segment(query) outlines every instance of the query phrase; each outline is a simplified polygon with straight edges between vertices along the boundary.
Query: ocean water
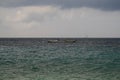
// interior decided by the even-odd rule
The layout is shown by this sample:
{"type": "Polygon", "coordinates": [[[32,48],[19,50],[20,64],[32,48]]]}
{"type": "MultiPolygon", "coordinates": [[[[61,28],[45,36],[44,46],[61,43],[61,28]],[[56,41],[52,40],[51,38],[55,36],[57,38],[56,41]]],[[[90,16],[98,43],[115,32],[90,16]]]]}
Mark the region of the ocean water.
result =
{"type": "Polygon", "coordinates": [[[54,43],[48,43],[48,40],[54,40],[52,39],[29,39],[21,39],[17,38],[11,39],[7,38],[9,39],[0,39],[0,80],[120,80],[120,39],[72,39],[77,41],[75,43],[63,42],[66,39],[58,39],[62,42],[54,43]]]}

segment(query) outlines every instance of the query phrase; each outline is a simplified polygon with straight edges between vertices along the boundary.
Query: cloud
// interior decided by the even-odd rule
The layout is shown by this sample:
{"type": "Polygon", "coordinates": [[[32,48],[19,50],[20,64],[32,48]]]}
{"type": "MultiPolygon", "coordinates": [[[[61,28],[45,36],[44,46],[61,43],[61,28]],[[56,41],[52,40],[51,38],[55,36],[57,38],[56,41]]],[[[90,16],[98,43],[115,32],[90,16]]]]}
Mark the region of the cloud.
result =
{"type": "Polygon", "coordinates": [[[3,7],[16,7],[31,6],[55,6],[59,7],[58,6],[64,9],[77,8],[86,7],[90,8],[94,8],[104,10],[120,10],[120,0],[0,0],[0,6],[3,7]]]}
{"type": "Polygon", "coordinates": [[[86,35],[88,35],[90,37],[120,37],[120,26],[119,28],[120,22],[119,23],[120,18],[120,11],[116,11],[112,12],[113,11],[108,11],[108,12],[95,9],[91,8],[81,7],[83,8],[79,8],[61,9],[60,7],[48,6],[25,6],[25,7],[7,8],[0,8],[0,36],[9,37],[83,37],[86,35]]]}

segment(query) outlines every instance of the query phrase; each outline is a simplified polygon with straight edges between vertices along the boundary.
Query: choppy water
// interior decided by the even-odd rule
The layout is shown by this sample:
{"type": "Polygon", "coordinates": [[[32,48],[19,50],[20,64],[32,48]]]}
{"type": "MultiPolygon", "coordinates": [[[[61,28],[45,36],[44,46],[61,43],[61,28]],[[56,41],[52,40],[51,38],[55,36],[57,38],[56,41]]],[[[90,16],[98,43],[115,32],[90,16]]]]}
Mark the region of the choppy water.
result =
{"type": "MultiPolygon", "coordinates": [[[[74,39],[78,41],[75,43],[49,43],[46,41],[50,39],[0,39],[0,80],[120,80],[120,39],[74,39]]],[[[64,39],[59,39],[62,40],[64,39]]]]}

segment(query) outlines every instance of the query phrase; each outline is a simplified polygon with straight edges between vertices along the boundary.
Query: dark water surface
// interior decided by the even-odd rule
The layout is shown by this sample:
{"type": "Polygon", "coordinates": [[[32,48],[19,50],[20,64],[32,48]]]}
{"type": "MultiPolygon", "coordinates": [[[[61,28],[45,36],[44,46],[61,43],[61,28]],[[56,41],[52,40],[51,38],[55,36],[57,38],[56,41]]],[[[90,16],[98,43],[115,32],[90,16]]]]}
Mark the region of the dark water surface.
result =
{"type": "Polygon", "coordinates": [[[61,42],[55,43],[48,43],[48,40],[54,40],[52,39],[44,39],[46,38],[38,39],[37,38],[31,39],[21,39],[17,38],[11,39],[5,39],[1,38],[0,41],[0,80],[120,80],[120,39],[72,39],[77,41],[74,43],[70,43],[62,42],[66,39],[57,39],[61,41],[61,42]]]}

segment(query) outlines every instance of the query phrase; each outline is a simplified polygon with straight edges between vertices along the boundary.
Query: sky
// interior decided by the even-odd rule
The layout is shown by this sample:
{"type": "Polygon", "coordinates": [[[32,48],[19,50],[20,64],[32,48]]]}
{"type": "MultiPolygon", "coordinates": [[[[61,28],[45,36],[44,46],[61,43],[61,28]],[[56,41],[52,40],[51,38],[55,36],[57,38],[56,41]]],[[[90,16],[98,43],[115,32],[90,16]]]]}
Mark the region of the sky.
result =
{"type": "Polygon", "coordinates": [[[0,0],[0,37],[47,37],[73,37],[82,38],[87,36],[90,37],[101,37],[99,38],[105,37],[116,38],[120,38],[120,0],[0,0]]]}

